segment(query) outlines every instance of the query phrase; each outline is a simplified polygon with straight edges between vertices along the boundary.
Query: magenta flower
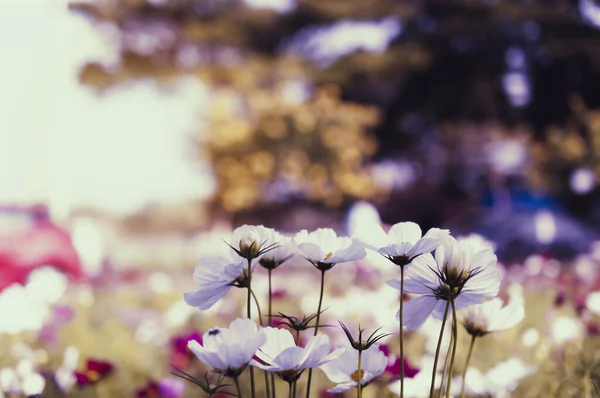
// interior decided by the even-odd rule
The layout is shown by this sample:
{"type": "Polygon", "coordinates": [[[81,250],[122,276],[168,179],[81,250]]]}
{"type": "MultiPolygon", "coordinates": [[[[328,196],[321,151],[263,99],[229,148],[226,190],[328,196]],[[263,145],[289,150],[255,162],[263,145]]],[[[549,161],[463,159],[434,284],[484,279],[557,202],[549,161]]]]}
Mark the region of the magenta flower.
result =
{"type": "Polygon", "coordinates": [[[171,338],[170,342],[171,354],[171,358],[170,362],[175,368],[184,369],[188,368],[194,357],[193,353],[188,350],[187,347],[189,341],[196,341],[200,344],[202,344],[202,335],[196,331],[185,334],[177,335],[171,338]]]}

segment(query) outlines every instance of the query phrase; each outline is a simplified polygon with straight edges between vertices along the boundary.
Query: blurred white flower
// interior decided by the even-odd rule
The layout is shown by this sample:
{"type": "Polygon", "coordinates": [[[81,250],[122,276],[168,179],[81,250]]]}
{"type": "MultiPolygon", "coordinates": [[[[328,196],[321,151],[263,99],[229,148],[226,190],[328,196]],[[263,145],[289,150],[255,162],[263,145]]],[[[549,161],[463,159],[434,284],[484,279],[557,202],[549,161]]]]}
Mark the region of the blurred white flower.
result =
{"type": "MultiPolygon", "coordinates": [[[[421,370],[412,378],[405,378],[404,383],[404,398],[420,398],[429,397],[434,359],[432,355],[426,355],[422,357],[418,366],[421,370]]],[[[388,386],[389,390],[398,395],[400,395],[400,379],[388,386]]],[[[442,377],[436,377],[436,382],[435,389],[439,388],[441,385],[442,377]]],[[[441,356],[438,367],[438,376],[445,360],[441,356]]]]}
{"type": "Polygon", "coordinates": [[[379,213],[375,206],[365,201],[359,201],[351,206],[346,219],[346,230],[348,234],[354,235],[359,228],[365,227],[374,223],[379,224],[381,221],[379,213]]]}
{"type": "Polygon", "coordinates": [[[364,258],[366,254],[364,245],[356,239],[351,239],[347,237],[338,237],[336,233],[332,229],[326,228],[321,228],[309,233],[305,230],[299,232],[294,239],[298,244],[298,248],[305,258],[316,267],[322,270],[327,270],[331,268],[336,264],[351,261],[355,261],[364,258]]]}
{"type": "Polygon", "coordinates": [[[64,351],[62,363],[55,372],[54,376],[54,380],[59,389],[64,393],[69,392],[76,383],[76,379],[74,372],[77,368],[79,357],[79,352],[75,346],[69,346],[64,351]]]}
{"type": "Polygon", "coordinates": [[[584,327],[582,323],[579,319],[564,316],[560,316],[555,318],[551,326],[551,334],[553,342],[559,345],[582,338],[584,334],[584,327]]]}
{"type": "Polygon", "coordinates": [[[26,331],[37,331],[41,329],[49,318],[51,314],[49,304],[40,300],[32,294],[30,289],[17,284],[13,284],[3,290],[0,294],[0,312],[2,315],[0,318],[0,333],[17,334],[26,331]],[[27,317],[22,315],[27,313],[27,317]]]}
{"type": "Polygon", "coordinates": [[[198,283],[199,287],[197,291],[184,294],[184,298],[187,303],[192,306],[198,307],[202,310],[206,310],[210,308],[230,290],[234,283],[244,272],[246,265],[242,259],[233,259],[229,256],[222,256],[218,257],[210,257],[200,260],[196,266],[193,275],[194,281],[198,283]]]}
{"type": "MultiPolygon", "coordinates": [[[[405,303],[403,308],[404,312],[403,317],[405,326],[410,329],[418,329],[431,314],[437,319],[442,319],[447,307],[447,299],[453,298],[457,310],[461,309],[473,304],[482,303],[484,299],[494,298],[499,292],[500,278],[495,266],[497,259],[491,247],[482,243],[476,245],[469,241],[458,242],[449,235],[435,251],[435,257],[430,254],[424,254],[415,259],[412,266],[407,269],[404,285],[405,292],[420,295],[405,303]]],[[[399,281],[392,280],[387,283],[394,288],[399,288],[399,281]]]]}
{"type": "Polygon", "coordinates": [[[274,247],[274,242],[270,241],[269,240],[272,230],[261,225],[257,226],[243,225],[233,230],[230,246],[239,256],[247,260],[256,258],[270,249],[274,247]]]}
{"type": "Polygon", "coordinates": [[[436,228],[432,228],[423,237],[420,226],[413,222],[401,222],[392,226],[387,235],[380,224],[374,223],[368,225],[360,229],[355,232],[355,237],[364,243],[366,247],[379,253],[394,263],[400,266],[406,265],[419,256],[425,253],[430,253],[440,245],[443,238],[449,234],[449,230],[443,230],[436,228]]]}
{"type": "Polygon", "coordinates": [[[36,372],[33,372],[28,374],[22,378],[22,394],[29,397],[31,396],[35,396],[42,393],[45,387],[45,381],[44,377],[40,374],[36,372]]]}
{"type": "Polygon", "coordinates": [[[538,330],[534,328],[529,329],[523,333],[521,340],[522,344],[527,347],[531,347],[537,345],[540,340],[540,334],[538,330]]]}
{"type": "MultiPolygon", "coordinates": [[[[533,366],[526,365],[521,359],[516,358],[512,358],[495,365],[484,374],[478,369],[472,367],[468,367],[465,379],[466,383],[465,388],[466,393],[470,395],[486,395],[495,397],[504,396],[511,393],[518,385],[523,380],[535,372],[537,368],[533,366]]],[[[462,387],[462,377],[457,377],[452,384],[452,394],[458,396],[462,387]]]]}
{"type": "Polygon", "coordinates": [[[510,328],[521,322],[525,314],[524,308],[522,302],[518,301],[514,301],[503,307],[503,301],[499,298],[494,298],[479,304],[475,304],[464,309],[461,318],[464,326],[468,333],[474,336],[479,337],[488,333],[502,331],[510,328]]]}
{"type": "Polygon", "coordinates": [[[600,315],[600,291],[596,291],[589,294],[586,299],[586,307],[588,310],[596,315],[600,315]]]}
{"type": "Polygon", "coordinates": [[[34,396],[42,393],[45,387],[45,380],[43,376],[34,370],[32,364],[28,361],[22,359],[16,369],[10,368],[5,368],[0,371],[0,391],[7,393],[10,396],[18,396],[22,395],[27,396],[34,396]]]}
{"type": "Polygon", "coordinates": [[[297,380],[305,369],[317,367],[337,358],[343,354],[345,349],[339,348],[330,353],[331,345],[328,336],[321,334],[311,337],[305,347],[300,347],[296,346],[293,336],[288,330],[267,327],[263,329],[266,335],[266,341],[256,353],[256,357],[261,361],[253,360],[250,363],[251,365],[270,372],[276,372],[284,381],[291,382],[297,380]]]}
{"type": "Polygon", "coordinates": [[[21,384],[16,371],[12,368],[4,368],[0,370],[0,390],[9,394],[19,394],[21,391],[21,384]]]}
{"type": "Polygon", "coordinates": [[[225,375],[234,377],[239,375],[245,367],[252,359],[260,346],[264,345],[266,336],[263,329],[259,330],[255,322],[246,318],[239,318],[231,322],[228,328],[214,328],[209,330],[203,334],[201,346],[195,339],[188,342],[188,347],[196,356],[201,361],[205,364],[214,368],[225,375]]]}
{"type": "Polygon", "coordinates": [[[275,269],[289,260],[299,252],[292,238],[281,234],[271,228],[266,234],[266,241],[276,245],[271,249],[264,253],[259,259],[259,264],[265,268],[271,270],[275,269]]]}
{"type": "Polygon", "coordinates": [[[320,368],[326,374],[330,381],[337,384],[336,386],[327,390],[328,392],[335,393],[343,392],[357,387],[359,378],[361,381],[361,385],[365,386],[370,383],[373,379],[385,371],[388,361],[386,355],[380,350],[378,345],[376,344],[367,349],[362,352],[360,375],[357,368],[358,362],[358,350],[347,348],[343,354],[336,359],[320,366],[320,368]]]}

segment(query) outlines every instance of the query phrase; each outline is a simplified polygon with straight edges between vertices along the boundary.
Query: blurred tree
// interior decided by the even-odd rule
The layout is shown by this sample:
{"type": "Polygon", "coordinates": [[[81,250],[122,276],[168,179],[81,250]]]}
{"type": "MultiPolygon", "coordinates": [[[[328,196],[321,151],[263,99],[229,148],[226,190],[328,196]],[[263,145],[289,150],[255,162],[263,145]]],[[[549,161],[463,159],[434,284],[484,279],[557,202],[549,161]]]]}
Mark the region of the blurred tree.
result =
{"type": "MultiPolygon", "coordinates": [[[[332,205],[343,205],[356,198],[364,198],[376,183],[362,167],[372,161],[409,159],[417,170],[411,190],[430,199],[413,208],[390,206],[381,213],[390,220],[405,218],[407,212],[426,225],[439,224],[453,214],[486,198],[479,180],[492,187],[498,182],[496,166],[479,160],[486,140],[514,141],[514,127],[519,135],[550,144],[546,131],[550,125],[565,125],[573,116],[568,97],[576,92],[591,109],[600,106],[600,34],[600,6],[592,0],[431,0],[427,1],[361,0],[101,0],[93,2],[73,2],[70,8],[89,17],[101,28],[115,33],[119,61],[93,60],[81,69],[81,82],[103,89],[126,80],[149,76],[163,82],[185,73],[199,76],[221,97],[233,96],[235,117],[213,114],[206,129],[213,134],[200,139],[218,174],[218,202],[229,211],[241,211],[266,202],[276,182],[285,181],[293,195],[332,205]],[[291,181],[290,163],[309,179],[307,186],[300,188],[291,181]],[[473,175],[473,161],[488,164],[478,175],[473,175]],[[469,145],[470,132],[485,138],[469,145]],[[378,150],[368,132],[372,130],[380,143],[378,150]],[[320,89],[332,85],[339,87],[339,95],[330,89],[320,89]],[[338,136],[348,145],[322,144],[338,142],[338,136]]],[[[409,196],[388,185],[373,194],[390,191],[392,195],[409,196]]],[[[540,168],[547,181],[556,178],[550,168],[540,168]]],[[[546,143],[533,150],[546,151],[546,143]]]]}

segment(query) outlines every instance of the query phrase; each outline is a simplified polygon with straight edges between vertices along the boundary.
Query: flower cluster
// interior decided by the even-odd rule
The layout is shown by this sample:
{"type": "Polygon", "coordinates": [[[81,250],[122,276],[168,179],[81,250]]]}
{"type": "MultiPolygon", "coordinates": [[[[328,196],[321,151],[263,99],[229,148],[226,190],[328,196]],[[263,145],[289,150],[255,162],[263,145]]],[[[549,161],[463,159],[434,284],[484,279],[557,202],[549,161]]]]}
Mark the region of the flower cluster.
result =
{"type": "Polygon", "coordinates": [[[265,371],[265,388],[267,398],[275,395],[274,375],[289,384],[290,396],[295,396],[297,383],[308,369],[306,392],[310,397],[313,368],[320,368],[335,385],[327,391],[336,394],[356,387],[358,397],[362,397],[362,390],[386,372],[392,359],[375,343],[391,333],[377,334],[379,328],[364,341],[360,327],[358,339],[354,339],[346,326],[339,322],[351,345],[333,349],[328,336],[319,332],[324,294],[325,275],[338,264],[363,260],[367,249],[377,253],[399,268],[399,278],[388,280],[387,285],[400,290],[398,317],[399,321],[400,355],[392,362],[400,364],[398,378],[381,377],[380,382],[399,380],[400,395],[404,397],[405,377],[415,376],[416,372],[405,375],[406,361],[403,348],[403,329],[419,330],[430,316],[442,322],[431,374],[430,396],[438,389],[445,389],[447,397],[450,393],[458,332],[457,327],[459,317],[472,340],[465,369],[466,373],[476,338],[514,326],[524,317],[523,302],[514,302],[503,308],[498,296],[501,279],[492,247],[481,239],[454,239],[447,230],[433,228],[423,235],[419,226],[411,221],[392,225],[387,234],[379,224],[363,225],[352,238],[339,236],[331,229],[324,228],[311,232],[301,231],[294,236],[286,236],[270,228],[245,225],[236,229],[227,245],[229,249],[223,256],[202,259],[195,268],[194,279],[198,284],[198,291],[184,294],[186,303],[204,310],[210,308],[233,287],[247,289],[247,318],[237,318],[226,328],[211,328],[199,339],[190,339],[187,348],[215,373],[234,381],[239,397],[242,393],[238,379],[246,369],[250,369],[251,393],[255,397],[254,367],[265,371]],[[290,326],[295,333],[272,326],[272,286],[271,273],[286,263],[303,261],[320,272],[321,282],[317,309],[313,316],[305,316],[296,328],[297,318],[278,313],[280,317],[289,321],[277,324],[290,326]],[[259,302],[252,288],[256,265],[267,270],[269,291],[268,324],[264,325],[259,302]],[[449,320],[452,328],[452,337],[448,352],[450,356],[445,384],[435,382],[444,327],[449,320]],[[252,320],[251,307],[252,298],[258,311],[258,325],[252,320]],[[301,333],[309,330],[313,334],[301,344],[301,333]],[[406,293],[410,299],[404,303],[406,293]]]}

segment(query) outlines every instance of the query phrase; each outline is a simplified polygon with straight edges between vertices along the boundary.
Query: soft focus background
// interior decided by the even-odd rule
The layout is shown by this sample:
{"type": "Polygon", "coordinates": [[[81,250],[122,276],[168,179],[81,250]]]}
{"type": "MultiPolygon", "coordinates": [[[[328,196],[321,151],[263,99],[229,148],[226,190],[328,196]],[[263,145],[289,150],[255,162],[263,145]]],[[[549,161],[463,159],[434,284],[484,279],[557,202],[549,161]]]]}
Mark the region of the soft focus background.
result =
{"type": "MultiPolygon", "coordinates": [[[[507,274],[507,290],[526,291],[527,319],[513,332],[489,340],[498,361],[517,354],[540,368],[538,379],[515,396],[548,396],[539,380],[578,380],[569,387],[548,386],[559,397],[591,392],[585,381],[597,373],[596,359],[584,358],[579,352],[599,330],[595,317],[600,304],[586,298],[595,289],[600,253],[600,3],[593,0],[87,0],[0,0],[0,390],[27,395],[38,393],[45,377],[45,395],[63,389],[73,396],[128,397],[152,380],[166,380],[173,357],[182,356],[173,339],[241,316],[242,293],[204,313],[184,305],[182,294],[195,288],[190,273],[199,257],[221,252],[232,229],[241,224],[263,224],[287,233],[327,226],[347,235],[369,219],[388,224],[410,220],[429,227],[449,228],[455,236],[477,233],[493,243],[507,274]],[[56,378],[57,369],[65,369],[65,388],[56,378]],[[557,359],[572,366],[542,367],[557,359]],[[82,374],[74,382],[68,377],[75,368],[82,374]],[[102,366],[112,369],[102,384],[102,366]]],[[[339,318],[394,330],[395,292],[382,284],[395,269],[375,258],[348,267],[328,289],[331,321],[339,318]],[[372,320],[372,303],[390,303],[372,320]]],[[[277,310],[298,314],[315,312],[318,273],[301,263],[275,275],[280,296],[277,310]]],[[[491,366],[484,352],[472,362],[485,370],[491,366]]],[[[199,394],[187,385],[184,394],[199,394]]]]}

